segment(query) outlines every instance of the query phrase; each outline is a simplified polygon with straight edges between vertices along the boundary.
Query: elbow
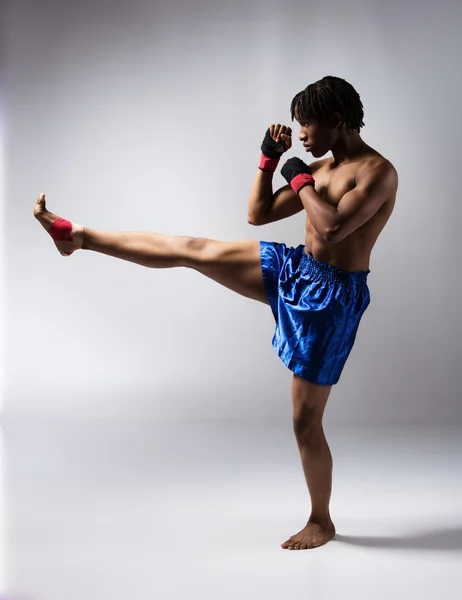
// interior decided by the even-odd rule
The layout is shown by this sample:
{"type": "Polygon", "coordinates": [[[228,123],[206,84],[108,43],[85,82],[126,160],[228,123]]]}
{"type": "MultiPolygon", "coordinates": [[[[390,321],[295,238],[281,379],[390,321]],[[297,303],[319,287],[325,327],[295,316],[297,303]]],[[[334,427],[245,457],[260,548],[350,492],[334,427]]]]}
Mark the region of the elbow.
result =
{"type": "Polygon", "coordinates": [[[337,228],[332,228],[327,230],[324,234],[323,238],[326,244],[335,244],[341,241],[343,238],[341,230],[339,227],[335,227],[337,228]]]}
{"type": "Polygon", "coordinates": [[[247,221],[249,225],[258,226],[262,224],[261,222],[260,222],[256,219],[249,216],[248,217],[247,221]]]}

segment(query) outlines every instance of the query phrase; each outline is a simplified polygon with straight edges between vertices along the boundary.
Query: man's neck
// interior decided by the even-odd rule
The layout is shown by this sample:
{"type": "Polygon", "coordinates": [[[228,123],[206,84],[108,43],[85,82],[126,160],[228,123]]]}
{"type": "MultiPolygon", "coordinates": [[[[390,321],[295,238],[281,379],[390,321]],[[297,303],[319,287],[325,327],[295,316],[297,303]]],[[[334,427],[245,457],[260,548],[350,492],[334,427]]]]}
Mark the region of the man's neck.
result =
{"type": "Polygon", "coordinates": [[[351,134],[347,133],[338,139],[334,146],[331,150],[334,158],[333,165],[334,166],[349,162],[364,153],[364,151],[370,147],[361,139],[359,132],[355,132],[351,134]]]}

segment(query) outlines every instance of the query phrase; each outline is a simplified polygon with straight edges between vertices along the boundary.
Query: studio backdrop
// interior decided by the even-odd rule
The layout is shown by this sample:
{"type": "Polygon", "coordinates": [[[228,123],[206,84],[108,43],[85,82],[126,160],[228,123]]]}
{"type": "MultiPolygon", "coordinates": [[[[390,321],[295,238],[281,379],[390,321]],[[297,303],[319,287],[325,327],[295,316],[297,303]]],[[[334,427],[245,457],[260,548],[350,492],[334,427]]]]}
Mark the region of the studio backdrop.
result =
{"type": "MultiPolygon", "coordinates": [[[[275,323],[269,307],[243,297],[186,268],[154,270],[85,250],[63,258],[31,213],[39,193],[45,192],[49,211],[94,229],[151,231],[171,235],[188,235],[228,241],[243,239],[281,241],[294,246],[304,242],[305,213],[260,228],[247,223],[247,200],[258,165],[263,135],[271,122],[292,125],[295,143],[287,155],[306,159],[289,111],[292,96],[324,75],[340,76],[352,84],[361,96],[365,113],[362,139],[394,163],[400,178],[395,210],[372,252],[369,281],[372,301],[362,320],[353,350],[326,410],[326,420],[349,422],[461,422],[461,298],[460,97],[460,4],[446,0],[428,3],[372,0],[314,3],[298,0],[254,2],[84,0],[79,2],[8,0],[2,10],[2,88],[4,311],[3,415],[16,416],[291,418],[291,375],[271,346],[275,323]]],[[[285,184],[278,171],[274,179],[275,189],[285,184]]]]}

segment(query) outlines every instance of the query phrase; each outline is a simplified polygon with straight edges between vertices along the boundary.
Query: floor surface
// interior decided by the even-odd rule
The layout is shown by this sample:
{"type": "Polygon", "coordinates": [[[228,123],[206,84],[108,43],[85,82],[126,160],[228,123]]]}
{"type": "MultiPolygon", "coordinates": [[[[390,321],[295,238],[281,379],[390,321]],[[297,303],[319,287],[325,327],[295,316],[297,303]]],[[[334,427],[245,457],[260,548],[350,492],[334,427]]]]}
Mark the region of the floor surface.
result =
{"type": "Polygon", "coordinates": [[[3,422],[1,429],[3,548],[5,571],[1,600],[138,600],[194,598],[229,600],[297,598],[375,600],[454,598],[462,583],[462,438],[460,429],[342,427],[324,426],[334,462],[331,514],[337,529],[336,539],[313,550],[282,550],[281,543],[305,526],[309,513],[309,498],[291,423],[246,421],[49,421],[18,419],[3,422]]]}

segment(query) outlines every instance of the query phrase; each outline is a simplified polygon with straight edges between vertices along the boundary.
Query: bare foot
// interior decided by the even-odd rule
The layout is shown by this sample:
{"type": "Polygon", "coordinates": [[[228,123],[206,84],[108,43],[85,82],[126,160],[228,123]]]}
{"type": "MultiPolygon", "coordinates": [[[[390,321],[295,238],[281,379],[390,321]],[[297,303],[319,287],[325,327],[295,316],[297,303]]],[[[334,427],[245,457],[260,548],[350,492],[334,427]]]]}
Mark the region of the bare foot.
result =
{"type": "Polygon", "coordinates": [[[59,217],[46,209],[45,194],[40,194],[34,207],[33,213],[35,217],[41,224],[51,235],[57,248],[63,256],[68,256],[78,249],[82,248],[83,242],[83,227],[59,217]]]}
{"type": "Polygon", "coordinates": [[[335,537],[335,527],[331,521],[330,524],[322,525],[309,521],[305,527],[298,533],[290,537],[287,541],[282,544],[282,548],[287,549],[311,549],[325,544],[335,537]]]}

